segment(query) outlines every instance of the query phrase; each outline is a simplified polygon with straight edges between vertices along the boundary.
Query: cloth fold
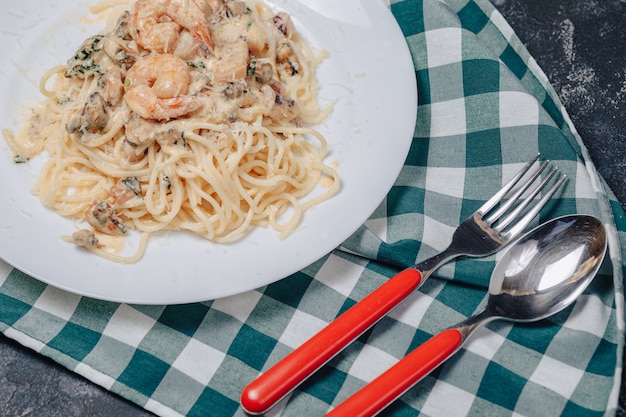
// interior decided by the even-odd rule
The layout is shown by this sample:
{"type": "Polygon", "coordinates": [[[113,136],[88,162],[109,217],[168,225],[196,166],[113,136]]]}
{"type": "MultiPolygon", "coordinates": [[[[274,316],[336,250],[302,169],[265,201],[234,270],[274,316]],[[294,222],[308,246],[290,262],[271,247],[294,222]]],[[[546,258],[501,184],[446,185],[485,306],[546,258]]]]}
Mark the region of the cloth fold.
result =
{"type": "MultiPolygon", "coordinates": [[[[418,84],[419,106],[413,142],[405,164],[392,190],[366,223],[336,250],[299,272],[263,288],[230,297],[193,304],[156,306],[120,304],[78,296],[42,283],[0,261],[0,331],[14,339],[146,409],[163,416],[245,416],[237,401],[244,386],[398,271],[444,249],[457,225],[495,192],[538,151],[570,178],[533,224],[567,213],[595,214],[610,228],[610,254],[592,285],[574,305],[551,318],[532,324],[493,323],[478,332],[458,354],[391,405],[382,415],[407,416],[495,415],[552,416],[615,415],[620,385],[624,339],[623,286],[626,220],[623,210],[597,173],[581,140],[550,83],[501,15],[487,0],[399,0],[389,4],[411,50],[418,84]]],[[[498,255],[480,259],[462,259],[448,264],[391,313],[286,398],[268,415],[279,416],[320,416],[434,334],[474,313],[484,303],[490,275],[498,255]]]]}

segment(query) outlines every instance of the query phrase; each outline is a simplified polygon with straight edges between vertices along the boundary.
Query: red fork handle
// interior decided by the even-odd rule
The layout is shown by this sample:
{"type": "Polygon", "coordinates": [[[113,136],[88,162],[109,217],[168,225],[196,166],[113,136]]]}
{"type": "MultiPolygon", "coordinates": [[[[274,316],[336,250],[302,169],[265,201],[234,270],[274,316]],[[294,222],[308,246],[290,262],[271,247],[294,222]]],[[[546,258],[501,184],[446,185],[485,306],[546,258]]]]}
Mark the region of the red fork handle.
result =
{"type": "Polygon", "coordinates": [[[328,413],[325,417],[369,417],[377,414],[432,371],[458,350],[463,342],[463,335],[457,329],[449,329],[441,332],[424,343],[382,374],[328,413]]]}
{"type": "Polygon", "coordinates": [[[345,312],[319,332],[247,386],[243,391],[241,397],[241,405],[248,414],[263,414],[277,403],[317,370],[372,326],[420,285],[423,276],[417,269],[409,268],[396,275],[345,312]]]}

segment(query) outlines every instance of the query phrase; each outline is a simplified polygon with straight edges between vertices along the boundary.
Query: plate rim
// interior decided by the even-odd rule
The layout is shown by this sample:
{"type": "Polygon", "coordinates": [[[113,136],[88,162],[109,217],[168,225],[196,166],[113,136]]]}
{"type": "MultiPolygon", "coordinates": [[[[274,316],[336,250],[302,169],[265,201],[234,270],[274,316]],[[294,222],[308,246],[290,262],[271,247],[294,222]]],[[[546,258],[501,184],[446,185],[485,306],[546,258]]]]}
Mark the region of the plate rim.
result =
{"type": "MultiPolygon", "coordinates": [[[[258,288],[284,278],[306,267],[317,260],[327,255],[334,248],[330,247],[314,256],[302,257],[307,260],[297,268],[287,268],[283,266],[278,268],[279,272],[270,279],[261,279],[249,285],[230,289],[226,288],[209,290],[210,294],[206,293],[198,294],[193,292],[183,295],[163,295],[159,297],[149,296],[143,297],[135,295],[129,296],[122,293],[116,295],[106,290],[78,288],[74,285],[68,285],[62,276],[53,272],[41,272],[42,266],[25,265],[14,257],[6,256],[6,251],[0,248],[0,257],[14,267],[40,281],[58,288],[80,295],[109,301],[139,304],[176,304],[194,302],[226,297],[258,288]]],[[[402,40],[401,44],[395,47],[402,50],[402,56],[396,58],[403,62],[405,74],[403,80],[413,84],[405,88],[404,94],[409,93],[409,99],[403,102],[407,114],[402,121],[406,136],[401,143],[404,147],[403,151],[402,162],[393,167],[392,174],[387,176],[386,192],[376,197],[376,203],[369,201],[371,209],[349,233],[339,238],[335,238],[335,246],[340,244],[362,225],[384,199],[398,176],[409,151],[412,140],[418,105],[417,100],[417,82],[414,75],[413,64],[409,48],[403,35],[389,8],[377,0],[370,0],[363,3],[357,3],[363,8],[369,8],[370,12],[384,10],[387,15],[384,24],[393,26],[390,30],[394,31],[395,40],[402,40]]],[[[289,8],[284,0],[274,0],[266,2],[277,8],[289,8]]],[[[339,7],[336,3],[331,3],[325,7],[344,8],[349,8],[356,5],[344,0],[339,7]]],[[[348,22],[353,30],[361,30],[358,25],[367,26],[368,22],[348,22]]],[[[97,270],[102,268],[102,264],[109,261],[94,260],[93,267],[97,270]]],[[[109,268],[109,273],[119,270],[119,264],[109,268]]],[[[306,8],[307,1],[297,2],[297,5],[306,8]]],[[[333,198],[321,204],[333,205],[333,198]]],[[[11,239],[3,239],[0,233],[0,241],[8,243],[11,239]]],[[[367,184],[360,184],[363,189],[367,192],[367,184]]],[[[333,10],[333,13],[342,13],[342,10],[333,10]]],[[[176,287],[177,282],[170,282],[171,286],[176,287]]],[[[372,15],[365,13],[365,19],[372,15]]],[[[88,253],[88,257],[92,258],[95,256],[88,253]]],[[[357,75],[366,77],[367,73],[357,75]]],[[[380,25],[380,15],[376,15],[378,19],[380,25]]],[[[306,221],[301,227],[307,227],[306,221]]],[[[44,264],[50,259],[43,259],[44,264]]],[[[295,15],[299,20],[303,17],[295,15]]],[[[224,246],[226,251],[230,246],[224,246]]],[[[50,214],[58,216],[55,212],[50,214]]],[[[1,80],[5,75],[0,75],[1,80]]],[[[125,288],[119,288],[123,292],[125,288]]],[[[297,229],[296,234],[301,231],[297,229]]],[[[194,237],[187,236],[193,240],[194,237]]]]}

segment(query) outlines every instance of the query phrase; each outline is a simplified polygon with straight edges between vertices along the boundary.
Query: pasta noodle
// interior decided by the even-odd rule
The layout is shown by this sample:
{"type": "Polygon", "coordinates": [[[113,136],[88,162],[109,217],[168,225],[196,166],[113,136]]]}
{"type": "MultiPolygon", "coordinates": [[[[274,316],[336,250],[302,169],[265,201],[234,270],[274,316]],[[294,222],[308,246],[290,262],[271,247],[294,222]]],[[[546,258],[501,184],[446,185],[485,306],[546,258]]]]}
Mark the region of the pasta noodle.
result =
{"type": "Polygon", "coordinates": [[[261,1],[215,0],[138,0],[105,31],[86,40],[66,65],[54,67],[43,76],[39,86],[44,99],[17,135],[5,130],[4,136],[19,163],[46,151],[50,155],[41,172],[33,190],[43,204],[63,216],[86,221],[90,226],[66,239],[108,259],[119,262],[136,262],[143,254],[148,235],[165,230],[186,230],[215,242],[233,242],[255,227],[273,227],[283,238],[297,229],[304,211],[337,193],[340,181],[335,170],[324,162],[328,149],[323,135],[309,127],[321,122],[331,112],[318,104],[315,71],[324,54],[313,51],[295,30],[288,14],[274,12],[261,1]],[[129,258],[112,253],[103,242],[105,235],[124,236],[132,229],[144,234],[137,253],[129,258]],[[321,184],[324,192],[311,192],[321,184]]]}

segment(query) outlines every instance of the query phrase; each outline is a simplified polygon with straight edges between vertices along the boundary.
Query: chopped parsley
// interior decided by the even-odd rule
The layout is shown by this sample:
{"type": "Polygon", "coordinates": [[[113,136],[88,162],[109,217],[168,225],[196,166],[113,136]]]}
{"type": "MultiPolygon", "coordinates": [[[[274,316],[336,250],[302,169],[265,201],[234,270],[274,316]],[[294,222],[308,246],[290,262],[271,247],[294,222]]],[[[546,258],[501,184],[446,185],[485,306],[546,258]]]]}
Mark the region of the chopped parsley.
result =
{"type": "Polygon", "coordinates": [[[256,71],[257,64],[256,60],[251,60],[248,66],[247,71],[247,76],[250,77],[254,76],[254,75],[256,71]]]}
{"type": "Polygon", "coordinates": [[[175,145],[179,145],[183,147],[186,147],[187,144],[186,143],[185,132],[181,130],[180,139],[175,141],[174,143],[175,145]]]}
{"type": "Polygon", "coordinates": [[[103,50],[104,39],[104,35],[96,35],[87,39],[73,57],[68,60],[67,69],[65,73],[65,77],[70,78],[76,77],[84,79],[105,74],[103,69],[96,60],[97,54],[103,50]]]}
{"type": "Polygon", "coordinates": [[[122,184],[123,184],[133,192],[137,197],[141,197],[142,195],[142,190],[141,185],[137,177],[128,177],[121,180],[122,184]]]}
{"type": "Polygon", "coordinates": [[[199,61],[188,61],[187,64],[189,67],[199,69],[206,69],[206,65],[203,60],[202,62],[201,60],[199,61]]]}

